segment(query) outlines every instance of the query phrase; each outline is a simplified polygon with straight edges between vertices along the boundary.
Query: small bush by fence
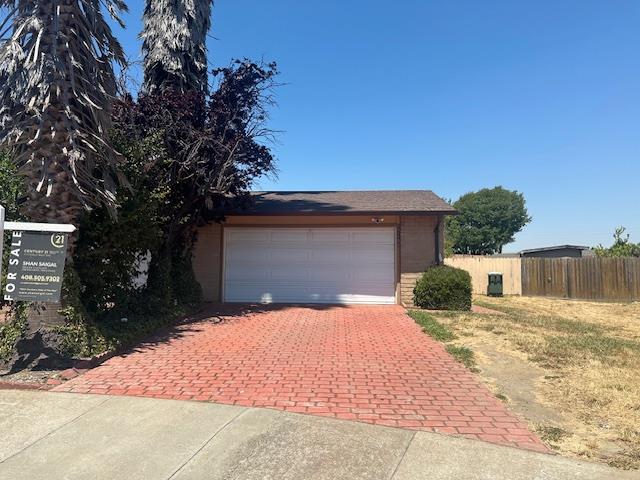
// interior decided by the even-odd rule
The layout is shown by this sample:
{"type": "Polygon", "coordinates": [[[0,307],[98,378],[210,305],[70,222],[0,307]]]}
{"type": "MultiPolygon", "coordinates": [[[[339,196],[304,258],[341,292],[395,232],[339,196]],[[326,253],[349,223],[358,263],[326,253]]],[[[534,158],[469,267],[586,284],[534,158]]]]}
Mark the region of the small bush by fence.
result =
{"type": "Polygon", "coordinates": [[[472,287],[470,274],[464,270],[445,265],[441,265],[428,268],[425,272],[418,280],[414,289],[414,302],[416,306],[423,308],[449,310],[470,310],[472,302],[472,287]]]}
{"type": "Polygon", "coordinates": [[[532,296],[547,296],[565,298],[618,301],[640,301],[640,258],[613,258],[591,257],[589,258],[562,258],[554,259],[534,258],[522,259],[522,294],[532,296]]]}

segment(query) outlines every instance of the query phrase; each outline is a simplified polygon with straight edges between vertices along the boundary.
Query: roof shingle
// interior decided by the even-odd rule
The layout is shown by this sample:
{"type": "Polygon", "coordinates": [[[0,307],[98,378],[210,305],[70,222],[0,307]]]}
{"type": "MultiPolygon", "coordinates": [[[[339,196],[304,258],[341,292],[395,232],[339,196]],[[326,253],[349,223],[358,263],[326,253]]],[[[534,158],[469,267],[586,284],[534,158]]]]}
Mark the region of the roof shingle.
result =
{"type": "Polygon", "coordinates": [[[253,205],[247,210],[233,212],[233,214],[260,215],[330,214],[371,214],[375,213],[394,214],[455,214],[456,210],[449,204],[429,190],[379,190],[375,191],[276,191],[252,192],[253,205]]]}

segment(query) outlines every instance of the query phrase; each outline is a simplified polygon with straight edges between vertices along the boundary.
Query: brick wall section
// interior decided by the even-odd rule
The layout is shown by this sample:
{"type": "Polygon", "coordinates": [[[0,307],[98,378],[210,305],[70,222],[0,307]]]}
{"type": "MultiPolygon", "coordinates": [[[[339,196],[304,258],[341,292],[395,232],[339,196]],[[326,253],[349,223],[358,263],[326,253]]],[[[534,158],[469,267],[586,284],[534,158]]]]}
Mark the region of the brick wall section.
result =
{"type": "MultiPolygon", "coordinates": [[[[418,278],[426,268],[436,263],[435,244],[435,230],[438,220],[437,216],[401,216],[400,222],[400,303],[406,306],[413,306],[413,289],[418,278]]],[[[443,245],[442,228],[441,234],[440,249],[443,245]]]]}
{"type": "Polygon", "coordinates": [[[193,266],[195,275],[203,290],[203,301],[216,302],[220,301],[220,290],[221,268],[222,264],[221,253],[222,225],[214,223],[201,228],[198,232],[198,238],[194,249],[193,260],[193,266]]]}

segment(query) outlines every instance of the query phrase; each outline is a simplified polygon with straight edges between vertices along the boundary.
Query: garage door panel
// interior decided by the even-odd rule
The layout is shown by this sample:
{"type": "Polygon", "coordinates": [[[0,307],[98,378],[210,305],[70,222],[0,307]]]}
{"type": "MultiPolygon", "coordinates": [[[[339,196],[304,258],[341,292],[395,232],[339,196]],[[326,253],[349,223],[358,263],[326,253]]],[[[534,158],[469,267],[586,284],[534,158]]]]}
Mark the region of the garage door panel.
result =
{"type": "Polygon", "coordinates": [[[232,302],[254,302],[258,303],[297,302],[301,298],[308,297],[309,293],[308,289],[298,284],[293,284],[289,283],[283,284],[272,283],[268,285],[256,283],[249,283],[244,282],[240,283],[232,283],[228,285],[229,290],[226,294],[226,300],[232,302]]]}
{"type": "Polygon", "coordinates": [[[251,246],[237,245],[231,250],[226,252],[227,259],[231,264],[236,265],[248,264],[252,265],[261,263],[266,264],[269,262],[269,252],[266,250],[256,245],[251,246]]]}
{"type": "Polygon", "coordinates": [[[371,230],[365,231],[357,231],[352,234],[352,240],[355,242],[363,243],[367,244],[372,243],[377,243],[385,245],[394,245],[395,241],[395,232],[392,230],[375,231],[371,230]]]}
{"type": "Polygon", "coordinates": [[[324,291],[316,289],[272,290],[270,289],[262,290],[257,287],[251,288],[244,286],[237,286],[232,293],[226,294],[225,298],[227,302],[268,303],[327,303],[350,304],[391,304],[395,303],[394,299],[388,296],[386,290],[373,291],[365,293],[338,293],[332,290],[328,289],[324,291]]]}
{"type": "Polygon", "coordinates": [[[343,243],[348,244],[350,237],[350,232],[347,230],[330,229],[324,230],[321,229],[311,230],[311,242],[320,244],[333,243],[343,243]]]}
{"type": "Polygon", "coordinates": [[[310,249],[310,260],[312,261],[335,263],[341,264],[350,261],[351,254],[350,250],[346,248],[342,249],[333,248],[329,248],[325,245],[321,246],[316,249],[310,249]]]}
{"type": "Polygon", "coordinates": [[[359,282],[371,283],[375,283],[377,284],[383,282],[385,287],[393,286],[394,282],[394,276],[387,268],[379,267],[357,267],[352,271],[353,279],[359,282]]]}
{"type": "Polygon", "coordinates": [[[269,262],[273,262],[273,264],[279,264],[291,262],[297,263],[302,262],[306,263],[309,258],[309,250],[305,248],[296,247],[291,248],[277,247],[270,249],[269,262]]]}
{"type": "Polygon", "coordinates": [[[384,286],[378,284],[376,285],[368,285],[370,286],[365,285],[363,289],[362,288],[355,291],[345,292],[346,295],[356,296],[381,297],[388,295],[388,288],[384,286]]]}
{"type": "Polygon", "coordinates": [[[253,229],[235,228],[225,228],[225,249],[224,296],[226,301],[235,302],[330,303],[395,303],[395,231],[392,227],[380,228],[324,228],[308,229],[286,228],[281,229],[257,228],[253,229]]]}
{"type": "Polygon", "coordinates": [[[227,273],[226,278],[227,282],[232,281],[243,282],[262,282],[270,280],[270,273],[268,269],[260,268],[255,268],[255,266],[251,264],[245,264],[241,265],[236,265],[236,267],[227,273]]]}
{"type": "Polygon", "coordinates": [[[280,230],[273,230],[271,233],[271,241],[275,243],[291,243],[300,244],[308,240],[309,232],[306,230],[298,230],[282,229],[280,230]]]}
{"type": "Polygon", "coordinates": [[[270,277],[272,281],[304,281],[308,280],[308,271],[306,267],[302,266],[298,268],[293,268],[289,266],[276,266],[271,268],[271,277],[270,277]]]}
{"type": "MultiPolygon", "coordinates": [[[[336,300],[340,298],[349,296],[353,297],[359,294],[358,292],[346,291],[338,292],[330,286],[323,287],[309,288],[310,296],[317,300],[320,299],[332,299],[336,300]]],[[[376,291],[372,290],[366,293],[370,296],[379,295],[381,292],[380,290],[376,291]]],[[[384,291],[381,293],[384,294],[384,291]]]]}
{"type": "Polygon", "coordinates": [[[349,284],[350,275],[350,271],[345,269],[337,269],[330,266],[324,266],[320,267],[312,268],[308,269],[309,280],[312,282],[326,282],[334,284],[336,289],[343,288],[343,286],[349,284]]]}
{"type": "Polygon", "coordinates": [[[389,250],[388,246],[377,248],[372,248],[369,246],[352,251],[352,262],[356,265],[380,265],[384,264],[386,266],[394,264],[395,258],[394,252],[389,250]]]}

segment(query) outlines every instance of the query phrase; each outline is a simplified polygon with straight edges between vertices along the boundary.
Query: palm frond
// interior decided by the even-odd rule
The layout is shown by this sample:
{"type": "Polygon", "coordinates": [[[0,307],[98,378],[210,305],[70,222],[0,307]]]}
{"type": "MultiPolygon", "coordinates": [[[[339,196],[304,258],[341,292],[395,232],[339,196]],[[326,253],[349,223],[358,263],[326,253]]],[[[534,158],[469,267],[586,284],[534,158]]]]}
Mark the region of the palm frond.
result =
{"type": "Polygon", "coordinates": [[[143,42],[144,66],[144,80],[143,89],[148,95],[169,87],[181,92],[193,91],[207,92],[207,72],[206,37],[211,25],[212,0],[147,0],[143,17],[143,31],[141,35],[143,42]]]}
{"type": "Polygon", "coordinates": [[[103,17],[102,6],[117,20],[119,11],[126,10],[126,5],[120,0],[0,0],[0,5],[12,11],[10,35],[0,46],[0,145],[8,148],[21,173],[27,178],[28,194],[26,206],[31,216],[41,219],[55,215],[56,201],[65,201],[70,204],[68,211],[77,213],[78,208],[99,205],[114,206],[114,180],[118,156],[106,137],[111,125],[111,108],[116,92],[116,81],[113,69],[113,62],[125,65],[124,51],[103,17]]]}

